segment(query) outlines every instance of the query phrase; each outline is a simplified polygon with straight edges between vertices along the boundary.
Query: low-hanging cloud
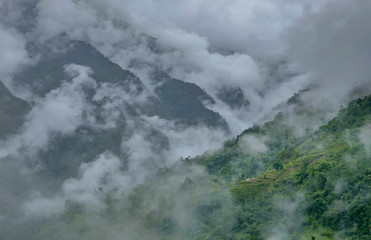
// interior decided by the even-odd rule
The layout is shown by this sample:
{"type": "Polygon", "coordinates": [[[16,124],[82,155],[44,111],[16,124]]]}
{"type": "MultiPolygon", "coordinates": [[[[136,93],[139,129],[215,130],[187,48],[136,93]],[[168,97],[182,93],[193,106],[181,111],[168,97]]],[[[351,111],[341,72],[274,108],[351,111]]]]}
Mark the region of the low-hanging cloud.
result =
{"type": "Polygon", "coordinates": [[[79,169],[79,176],[75,178],[67,179],[63,184],[59,193],[51,198],[47,198],[36,192],[32,198],[24,203],[22,208],[25,215],[31,217],[38,217],[43,218],[62,213],[70,202],[84,205],[91,209],[100,210],[105,208],[104,204],[102,200],[103,196],[108,192],[115,190],[121,190],[124,186],[129,187],[130,185],[125,176],[121,171],[122,165],[121,161],[111,153],[107,152],[102,154],[95,160],[89,163],[83,163],[79,169]]]}
{"type": "Polygon", "coordinates": [[[360,129],[359,138],[362,144],[363,144],[366,151],[369,157],[371,157],[371,125],[366,125],[366,126],[360,129]]]}
{"type": "Polygon", "coordinates": [[[27,65],[29,62],[28,54],[25,48],[26,41],[21,34],[14,29],[5,27],[0,23],[0,63],[1,61],[0,70],[0,78],[3,83],[9,86],[11,82],[11,76],[23,66],[27,65]]]}
{"type": "Polygon", "coordinates": [[[72,64],[65,67],[65,72],[73,77],[72,82],[64,82],[60,88],[51,91],[42,99],[37,100],[35,105],[26,117],[26,121],[19,135],[12,136],[5,140],[0,140],[3,142],[0,151],[0,156],[3,157],[9,154],[14,154],[20,147],[32,149],[39,149],[46,146],[51,133],[71,134],[79,126],[94,119],[85,119],[83,114],[92,110],[87,101],[82,89],[84,87],[94,87],[96,83],[89,75],[92,71],[90,68],[72,64]]]}
{"type": "MultiPolygon", "coordinates": [[[[25,148],[46,148],[51,134],[71,135],[80,126],[104,129],[115,129],[117,121],[125,111],[125,103],[145,102],[146,98],[155,88],[151,74],[153,69],[164,71],[172,77],[197,84],[215,98],[216,103],[207,107],[221,114],[231,126],[232,135],[236,135],[262,118],[278,105],[312,84],[318,86],[300,95],[303,102],[316,108],[329,107],[334,111],[357,92],[369,92],[371,76],[369,43],[371,39],[370,18],[370,5],[369,1],[332,0],[310,1],[238,0],[234,1],[218,0],[164,1],[72,0],[9,1],[2,0],[0,12],[0,80],[11,88],[11,76],[25,65],[35,63],[39,56],[30,57],[27,46],[31,44],[42,46],[55,43],[62,35],[64,39],[86,41],[123,68],[128,69],[140,77],[149,91],[142,95],[133,97],[118,86],[97,82],[90,77],[93,69],[71,64],[66,67],[66,72],[72,79],[40,98],[31,95],[27,100],[31,102],[33,107],[18,135],[0,141],[0,157],[19,152],[25,148]],[[250,105],[239,109],[232,109],[218,98],[218,92],[225,87],[241,88],[250,105]],[[99,125],[91,112],[94,108],[83,93],[82,88],[88,86],[96,91],[91,101],[104,102],[101,113],[105,123],[99,125]],[[284,66],[277,71],[277,66],[284,66]]],[[[179,158],[193,156],[218,149],[229,135],[223,131],[202,126],[181,128],[173,122],[154,116],[147,116],[140,113],[137,117],[127,116],[121,147],[123,157],[106,152],[80,164],[78,175],[65,180],[51,196],[47,196],[36,189],[23,203],[22,211],[32,217],[49,217],[64,211],[69,200],[101,209],[105,207],[102,195],[118,189],[125,193],[142,183],[159,169],[173,166],[179,158]],[[151,130],[161,133],[158,139],[149,139],[148,134],[151,130]],[[168,146],[158,151],[159,138],[168,146]]],[[[267,239],[285,239],[289,234],[289,229],[298,226],[295,221],[297,205],[301,202],[299,198],[281,206],[289,225],[277,225],[267,239]]],[[[267,150],[264,137],[250,136],[241,139],[242,147],[251,153],[261,153],[267,150]]],[[[287,124],[293,127],[299,137],[307,133],[300,131],[305,119],[289,119],[287,124]]],[[[369,127],[358,137],[368,147],[369,127]]],[[[175,177],[179,184],[185,180],[184,175],[175,177]]],[[[319,120],[311,128],[316,129],[323,122],[319,120]]],[[[6,217],[0,217],[0,221],[5,221],[6,217]]]]}
{"type": "Polygon", "coordinates": [[[239,145],[243,152],[249,153],[254,155],[255,154],[263,153],[267,151],[269,149],[268,148],[265,143],[268,139],[268,138],[264,136],[246,135],[241,138],[239,142],[239,145]]]}
{"type": "Polygon", "coordinates": [[[307,101],[314,105],[332,105],[339,106],[347,103],[354,92],[364,94],[369,94],[371,78],[371,73],[369,64],[371,60],[370,47],[369,43],[371,40],[371,25],[366,23],[371,21],[370,13],[371,5],[369,1],[353,1],[344,0],[340,1],[330,1],[316,12],[309,12],[303,16],[287,34],[288,44],[288,56],[296,72],[308,73],[313,84],[317,84],[319,88],[315,90],[315,96],[308,93],[307,101]]]}
{"type": "Polygon", "coordinates": [[[275,209],[281,216],[281,221],[277,222],[278,223],[273,223],[273,226],[269,226],[266,233],[264,233],[270,236],[265,238],[267,240],[282,240],[290,238],[290,235],[296,230],[300,228],[303,221],[302,213],[300,210],[300,205],[303,205],[305,200],[304,194],[302,192],[298,192],[294,199],[288,199],[282,196],[278,196],[278,195],[273,198],[273,201],[275,201],[275,209]]]}
{"type": "MultiPolygon", "coordinates": [[[[206,0],[200,3],[192,2],[179,2],[175,3],[167,1],[156,3],[152,1],[146,1],[146,8],[142,8],[143,2],[126,1],[125,3],[114,1],[110,1],[103,3],[96,1],[69,1],[62,3],[58,1],[40,1],[37,6],[39,14],[37,21],[35,34],[42,41],[55,38],[59,33],[67,34],[70,38],[88,41],[124,68],[128,68],[138,75],[151,88],[148,80],[148,70],[153,67],[159,68],[167,72],[173,77],[186,81],[195,83],[206,89],[208,93],[215,97],[220,89],[224,87],[241,88],[251,104],[249,114],[242,114],[238,111],[228,109],[216,99],[218,104],[214,106],[213,110],[235,117],[229,117],[228,121],[230,125],[237,126],[233,132],[236,134],[258,119],[258,112],[267,111],[305,86],[306,82],[298,79],[286,79],[285,87],[270,89],[255,58],[263,58],[263,54],[253,54],[268,48],[264,41],[272,44],[284,30],[303,14],[303,10],[308,3],[303,4],[289,3],[281,7],[273,1],[268,1],[264,3],[254,2],[249,4],[239,1],[229,4],[218,0],[214,9],[210,11],[208,7],[211,3],[206,0]],[[143,33],[157,38],[156,43],[160,51],[153,52],[143,33]],[[272,16],[276,25],[272,27],[258,18],[263,15],[272,16]],[[229,14],[222,16],[217,14],[216,9],[228,9],[229,14]],[[170,14],[160,14],[164,9],[169,7],[175,11],[170,14]],[[225,28],[216,28],[212,21],[230,26],[225,28]],[[196,28],[195,21],[208,23],[201,28],[196,28]],[[85,19],[80,19],[74,12],[81,12],[85,19]],[[241,118],[250,119],[245,125],[241,118]],[[187,14],[176,14],[180,9],[187,14]],[[259,41],[251,40],[259,35],[259,41]],[[198,15],[191,13],[197,8],[198,15]],[[108,39],[101,37],[107,35],[112,36],[108,39]],[[221,49],[216,51],[210,51],[210,49],[221,49]],[[218,42],[221,37],[225,40],[218,42]],[[233,48],[233,44],[240,47],[233,48]],[[250,14],[245,14],[247,9],[250,14]],[[260,92],[265,92],[263,97],[260,92]],[[53,13],[58,10],[58,14],[53,13]],[[141,15],[141,19],[136,18],[141,15]]],[[[246,112],[246,108],[241,111],[246,112]]]]}

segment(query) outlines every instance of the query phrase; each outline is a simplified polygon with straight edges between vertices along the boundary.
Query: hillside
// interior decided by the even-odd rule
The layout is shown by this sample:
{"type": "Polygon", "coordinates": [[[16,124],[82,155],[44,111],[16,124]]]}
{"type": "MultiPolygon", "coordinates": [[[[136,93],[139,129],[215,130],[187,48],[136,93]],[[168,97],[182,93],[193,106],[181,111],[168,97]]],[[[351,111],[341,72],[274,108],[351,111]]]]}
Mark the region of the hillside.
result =
{"type": "Polygon", "coordinates": [[[259,127],[254,127],[245,131],[235,139],[226,142],[224,148],[213,154],[206,154],[193,159],[185,159],[172,168],[161,170],[146,183],[133,190],[131,194],[125,194],[115,190],[100,196],[106,205],[103,211],[97,216],[95,211],[77,203],[66,205],[66,211],[61,215],[50,218],[31,226],[31,239],[67,239],[103,239],[119,239],[121,235],[129,239],[369,239],[370,233],[371,195],[370,197],[371,161],[371,96],[351,102],[347,108],[343,108],[335,118],[315,131],[296,136],[293,128],[286,124],[290,115],[279,114],[274,120],[259,127]],[[259,148],[248,145],[252,141],[262,144],[259,148]]]}
{"type": "MultiPolygon", "coordinates": [[[[35,55],[39,55],[39,61],[14,75],[14,85],[19,88],[30,92],[32,96],[28,100],[31,104],[11,96],[10,92],[0,82],[0,119],[3,123],[0,127],[0,139],[8,133],[12,133],[23,124],[22,120],[26,112],[26,106],[33,110],[32,117],[49,119],[51,114],[57,113],[62,105],[68,104],[71,99],[82,99],[81,106],[74,102],[68,108],[81,108],[76,114],[81,110],[80,122],[69,135],[58,131],[50,135],[50,140],[47,147],[35,150],[43,167],[36,170],[39,176],[50,177],[50,182],[56,182],[54,186],[59,186],[68,178],[77,176],[79,168],[82,163],[91,162],[106,150],[118,156],[125,162],[133,149],[124,149],[123,144],[140,133],[148,143],[150,152],[159,155],[169,150],[170,146],[168,134],[152,124],[147,119],[169,120],[181,130],[196,126],[213,128],[228,132],[229,128],[227,123],[220,114],[207,108],[204,103],[215,103],[214,99],[197,85],[172,78],[164,72],[159,71],[152,75],[156,82],[152,93],[141,80],[131,72],[123,69],[85,41],[66,41],[63,45],[29,45],[30,51],[35,55]],[[37,112],[40,106],[45,107],[50,106],[50,112],[37,112]],[[52,103],[56,96],[63,98],[59,103],[52,103]]],[[[159,163],[151,157],[146,165],[153,167],[159,163]]],[[[62,124],[68,126],[71,120],[62,124]]],[[[31,158],[26,153],[24,158],[31,158]]]]}
{"type": "MultiPolygon", "coordinates": [[[[204,106],[203,101],[207,101],[213,103],[214,101],[206,92],[196,85],[172,78],[164,72],[159,71],[153,74],[157,85],[154,90],[155,94],[149,91],[142,81],[130,71],[122,69],[119,65],[113,62],[88,43],[81,41],[68,41],[64,44],[53,48],[47,45],[37,45],[30,47],[34,55],[40,55],[40,61],[33,65],[16,74],[14,80],[15,84],[22,89],[26,89],[35,95],[43,97],[52,90],[58,89],[65,81],[69,82],[75,76],[67,73],[65,68],[71,63],[91,68],[91,77],[99,84],[98,88],[111,88],[122,89],[121,95],[125,95],[126,103],[130,104],[136,112],[175,121],[180,124],[188,126],[203,125],[214,127],[220,127],[227,130],[228,124],[219,113],[213,112],[204,106]]],[[[87,95],[93,96],[95,92],[91,89],[84,89],[87,95]]]]}
{"type": "Polygon", "coordinates": [[[0,240],[295,240],[371,240],[371,19],[371,1],[333,0],[310,1],[244,0],[176,0],[108,1],[88,0],[0,0],[0,240]]]}

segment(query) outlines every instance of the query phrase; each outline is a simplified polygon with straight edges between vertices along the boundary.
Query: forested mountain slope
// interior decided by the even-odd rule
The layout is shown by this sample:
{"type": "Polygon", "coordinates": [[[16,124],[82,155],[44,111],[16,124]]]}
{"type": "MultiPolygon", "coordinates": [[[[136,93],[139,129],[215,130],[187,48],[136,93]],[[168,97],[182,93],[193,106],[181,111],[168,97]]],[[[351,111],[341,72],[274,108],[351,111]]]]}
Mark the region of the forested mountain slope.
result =
{"type": "Polygon", "coordinates": [[[30,226],[29,239],[106,239],[120,239],[121,235],[128,239],[370,239],[371,189],[371,96],[351,102],[347,108],[343,108],[335,118],[314,132],[310,131],[298,134],[287,122],[291,115],[280,114],[271,122],[248,129],[236,138],[226,142],[224,148],[212,154],[208,153],[193,159],[184,159],[172,168],[161,170],[144,184],[134,189],[131,194],[125,194],[115,190],[108,194],[96,195],[104,201],[106,208],[97,216],[94,211],[76,203],[66,204],[65,212],[30,226]]]}

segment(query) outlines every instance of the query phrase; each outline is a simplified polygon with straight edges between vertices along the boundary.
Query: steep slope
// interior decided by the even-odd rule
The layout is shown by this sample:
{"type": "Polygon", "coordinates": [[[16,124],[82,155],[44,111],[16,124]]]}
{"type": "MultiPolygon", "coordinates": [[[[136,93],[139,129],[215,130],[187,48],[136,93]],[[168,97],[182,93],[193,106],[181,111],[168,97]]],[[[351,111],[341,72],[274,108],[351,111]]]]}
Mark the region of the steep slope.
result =
{"type": "Polygon", "coordinates": [[[211,97],[202,89],[195,84],[181,81],[173,78],[161,71],[156,70],[151,73],[152,78],[156,85],[155,92],[159,99],[161,104],[157,107],[155,106],[149,110],[151,114],[158,115],[166,119],[175,120],[182,125],[187,126],[199,125],[199,124],[216,128],[220,127],[225,130],[228,130],[228,125],[227,123],[220,114],[206,108],[205,109],[205,104],[214,104],[215,100],[211,97]]]}
{"type": "MultiPolygon", "coordinates": [[[[17,86],[28,89],[32,93],[37,96],[37,102],[53,101],[56,97],[76,97],[82,101],[81,114],[73,132],[66,134],[57,132],[50,135],[47,147],[39,149],[37,153],[44,167],[39,169],[39,175],[49,177],[59,185],[66,179],[77,175],[81,164],[92,161],[105,151],[110,151],[125,162],[130,155],[130,149],[124,149],[123,144],[128,141],[139,132],[148,143],[148,151],[160,155],[168,150],[170,146],[168,137],[145,120],[149,116],[157,116],[162,119],[171,120],[180,128],[200,125],[228,130],[228,126],[225,120],[218,114],[205,107],[204,101],[213,102],[214,100],[204,91],[196,85],[171,78],[163,72],[159,72],[153,75],[157,82],[154,93],[150,92],[138,77],[111,61],[89,44],[79,41],[74,41],[64,44],[60,49],[56,49],[54,44],[52,49],[33,46],[32,52],[40,57],[40,61],[19,73],[14,77],[14,81],[17,86]],[[88,67],[87,73],[80,74],[76,71],[77,65],[88,67]],[[71,73],[71,63],[73,68],[71,73]]],[[[156,162],[148,160],[146,167],[156,168],[156,162]]],[[[68,99],[56,104],[53,108],[65,103],[68,99]]]]}
{"type": "Polygon", "coordinates": [[[233,109],[239,109],[244,107],[248,107],[249,103],[247,99],[245,97],[243,92],[241,88],[229,88],[225,87],[221,89],[217,95],[218,98],[222,101],[227,104],[233,109]]]}
{"type": "Polygon", "coordinates": [[[240,222],[233,232],[244,239],[269,239],[273,237],[284,239],[366,239],[370,236],[371,192],[370,176],[371,170],[370,140],[371,108],[371,96],[351,102],[347,108],[341,110],[337,117],[314,133],[306,136],[296,137],[290,128],[282,126],[289,116],[280,116],[263,126],[250,129],[246,131],[235,140],[228,143],[222,151],[210,157],[202,157],[196,161],[201,164],[205,164],[209,170],[224,179],[237,179],[237,183],[232,185],[231,191],[237,205],[243,210],[236,215],[240,222]],[[260,136],[269,136],[265,141],[267,148],[264,153],[256,154],[242,153],[247,145],[241,142],[251,137],[256,138],[260,136]],[[262,170],[253,173],[250,169],[257,157],[263,165],[262,170]],[[251,165],[241,172],[247,175],[241,174],[240,169],[251,165]]]}
{"type": "Polygon", "coordinates": [[[29,111],[29,104],[26,102],[12,95],[8,89],[4,85],[1,81],[0,84],[0,140],[10,134],[15,133],[18,128],[20,127],[23,122],[25,114],[29,111]]]}
{"type": "Polygon", "coordinates": [[[194,159],[185,159],[170,169],[163,169],[152,179],[136,189],[130,194],[118,194],[114,191],[104,196],[105,209],[97,221],[87,221],[96,213],[79,205],[68,207],[63,214],[33,225],[30,239],[46,238],[51,239],[61,239],[68,237],[83,239],[105,239],[109,233],[109,239],[119,239],[121,235],[129,239],[323,239],[370,239],[371,189],[370,179],[371,175],[371,96],[351,102],[348,107],[341,110],[337,117],[316,131],[297,137],[291,126],[286,124],[290,116],[280,114],[271,122],[247,130],[235,139],[225,143],[224,149],[212,154],[206,154],[194,159]],[[265,148],[256,146],[259,140],[264,144],[265,148]],[[206,167],[206,173],[201,165],[206,167]]]}
{"type": "Polygon", "coordinates": [[[155,90],[156,95],[152,95],[146,88],[140,79],[130,72],[121,68],[120,66],[112,62],[89,44],[81,41],[73,41],[57,51],[54,49],[46,50],[39,47],[34,47],[33,51],[35,55],[40,54],[42,59],[37,64],[26,69],[15,76],[14,81],[17,85],[28,89],[33,93],[42,97],[53,89],[57,89],[62,84],[64,80],[70,80],[72,77],[67,75],[64,67],[71,63],[89,67],[93,71],[91,77],[99,83],[105,83],[120,86],[125,90],[126,94],[131,96],[131,103],[138,112],[142,112],[152,116],[156,115],[167,120],[174,120],[178,123],[190,126],[201,124],[214,127],[220,127],[227,129],[227,123],[219,114],[207,109],[202,102],[207,99],[213,102],[212,98],[204,91],[196,85],[177,80],[170,77],[165,72],[155,72],[153,78],[162,83],[155,90]],[[140,95],[144,96],[146,100],[140,100],[140,95]]]}
{"type": "Polygon", "coordinates": [[[41,54],[41,60],[34,66],[32,66],[17,74],[14,78],[15,83],[27,88],[31,90],[32,93],[43,96],[51,90],[58,88],[64,80],[71,78],[65,74],[64,66],[72,63],[89,67],[93,70],[92,77],[99,82],[119,83],[124,86],[126,91],[130,91],[131,86],[136,88],[139,94],[144,90],[144,85],[138,78],[128,71],[124,70],[118,65],[113,63],[94,48],[91,45],[81,41],[73,41],[57,50],[47,48],[43,50],[43,46],[34,47],[33,51],[37,54],[41,54]]]}

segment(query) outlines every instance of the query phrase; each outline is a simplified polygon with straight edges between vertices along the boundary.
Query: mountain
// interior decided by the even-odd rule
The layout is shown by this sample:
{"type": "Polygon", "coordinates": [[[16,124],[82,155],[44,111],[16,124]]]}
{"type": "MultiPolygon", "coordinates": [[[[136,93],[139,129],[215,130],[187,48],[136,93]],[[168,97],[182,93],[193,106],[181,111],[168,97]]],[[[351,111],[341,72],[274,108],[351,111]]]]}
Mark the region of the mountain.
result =
{"type": "Polygon", "coordinates": [[[257,1],[187,1],[9,0],[0,1],[0,240],[302,240],[371,240],[371,43],[371,1],[277,1],[273,0],[257,1]]]}
{"type": "Polygon", "coordinates": [[[118,65],[112,62],[89,44],[81,41],[71,41],[64,44],[58,49],[50,49],[46,46],[34,46],[30,47],[34,55],[39,55],[40,60],[37,64],[26,69],[17,74],[14,78],[15,83],[30,90],[31,92],[40,96],[44,96],[53,89],[57,88],[66,80],[70,78],[66,73],[65,75],[64,66],[72,63],[89,67],[93,70],[92,76],[96,81],[101,82],[118,83],[124,86],[126,91],[130,91],[131,85],[134,85],[139,93],[144,90],[144,85],[138,78],[128,71],[124,70],[118,65]]]}
{"type": "Polygon", "coordinates": [[[11,134],[16,132],[22,124],[26,113],[31,109],[28,103],[12,95],[11,93],[5,86],[1,81],[0,84],[0,140],[11,134]]]}
{"type": "Polygon", "coordinates": [[[229,88],[225,87],[221,89],[217,95],[220,100],[227,104],[233,109],[238,109],[244,107],[248,107],[249,103],[249,102],[245,97],[243,92],[241,88],[229,88]]]}
{"type": "Polygon", "coordinates": [[[199,125],[199,124],[215,128],[220,127],[225,130],[228,130],[228,124],[220,115],[220,114],[208,109],[205,109],[205,105],[215,104],[215,100],[202,89],[195,84],[181,81],[181,80],[174,79],[162,71],[155,70],[151,74],[153,80],[157,85],[155,92],[161,103],[160,108],[153,107],[151,113],[155,115],[157,114],[166,119],[172,120],[176,120],[177,122],[187,126],[199,125]]]}
{"type": "Polygon", "coordinates": [[[114,191],[103,194],[106,207],[101,216],[94,221],[91,217],[94,211],[85,208],[79,204],[67,207],[64,213],[33,225],[26,234],[31,239],[62,239],[66,236],[82,239],[101,239],[109,236],[124,236],[128,239],[278,239],[346,239],[369,239],[370,233],[371,193],[371,141],[371,96],[351,101],[347,108],[343,108],[336,117],[315,131],[298,135],[287,120],[298,117],[293,114],[278,114],[275,119],[260,126],[255,126],[245,131],[237,137],[225,143],[223,148],[214,153],[207,153],[195,158],[187,158],[168,169],[162,169],[156,175],[129,194],[118,194],[114,191]]]}
{"type": "Polygon", "coordinates": [[[99,84],[105,83],[119,86],[123,88],[126,94],[131,95],[133,101],[130,104],[138,111],[152,116],[156,115],[167,120],[174,120],[178,123],[183,125],[192,126],[202,124],[213,127],[220,127],[228,130],[228,125],[221,115],[206,108],[203,102],[207,101],[212,104],[214,101],[207,93],[196,85],[172,78],[165,73],[160,71],[153,73],[155,81],[161,84],[156,87],[155,95],[151,94],[141,80],[129,71],[122,69],[118,64],[114,63],[89,44],[81,41],[72,41],[65,44],[58,50],[48,48],[44,46],[34,46],[30,47],[34,55],[40,55],[41,60],[34,66],[32,66],[17,74],[14,78],[15,84],[23,88],[27,88],[33,93],[42,97],[52,90],[60,87],[64,80],[72,79],[65,71],[65,66],[72,63],[88,67],[93,70],[91,77],[99,84]],[[146,103],[141,102],[137,99],[141,94],[146,96],[146,103]]]}
{"type": "MultiPolygon", "coordinates": [[[[15,85],[21,88],[26,89],[42,101],[46,101],[56,94],[66,95],[71,97],[77,95],[83,98],[82,121],[71,134],[55,133],[51,135],[48,147],[37,150],[43,166],[39,171],[39,175],[50,177],[56,182],[56,186],[61,185],[64,180],[77,175],[81,164],[95,160],[100,153],[108,151],[118,156],[125,162],[130,155],[127,150],[123,149],[122,143],[128,141],[139,131],[149,143],[150,150],[160,155],[169,150],[170,145],[168,137],[162,132],[149,124],[145,118],[155,116],[165,120],[172,120],[179,129],[195,126],[206,126],[212,128],[219,128],[228,133],[228,125],[221,115],[208,109],[205,105],[215,103],[214,99],[197,85],[172,78],[162,71],[156,71],[152,75],[156,83],[153,93],[148,89],[139,78],[129,71],[123,69],[118,65],[112,62],[89,44],[81,41],[73,41],[65,44],[59,49],[36,46],[31,47],[34,55],[39,56],[40,61],[15,75],[14,80],[15,85]],[[90,77],[94,80],[94,84],[79,82],[75,83],[78,76],[67,69],[72,64],[90,68],[90,77]],[[69,89],[67,93],[61,93],[62,89],[69,89]]],[[[153,159],[146,164],[149,169],[157,169],[157,163],[153,159]]],[[[23,116],[17,112],[13,112],[12,117],[23,116]]],[[[16,125],[22,123],[17,121],[11,122],[16,125]]],[[[18,107],[12,107],[13,111],[17,111],[18,107]]]]}
{"type": "MultiPolygon", "coordinates": [[[[235,181],[230,190],[237,205],[241,207],[241,212],[237,213],[238,223],[232,231],[236,236],[245,236],[241,239],[269,239],[270,235],[275,236],[280,236],[284,239],[366,239],[370,236],[370,225],[369,218],[371,211],[370,180],[371,174],[370,151],[371,96],[351,102],[347,108],[342,109],[336,117],[313,133],[298,136],[289,124],[291,115],[278,114],[274,120],[263,125],[254,127],[245,131],[235,139],[226,143],[224,149],[214,155],[201,157],[195,160],[200,164],[205,165],[210,173],[217,177],[218,181],[235,181]],[[256,153],[247,143],[250,139],[263,141],[267,148],[261,153],[256,153]]],[[[231,236],[229,231],[224,237],[231,236]]]]}

